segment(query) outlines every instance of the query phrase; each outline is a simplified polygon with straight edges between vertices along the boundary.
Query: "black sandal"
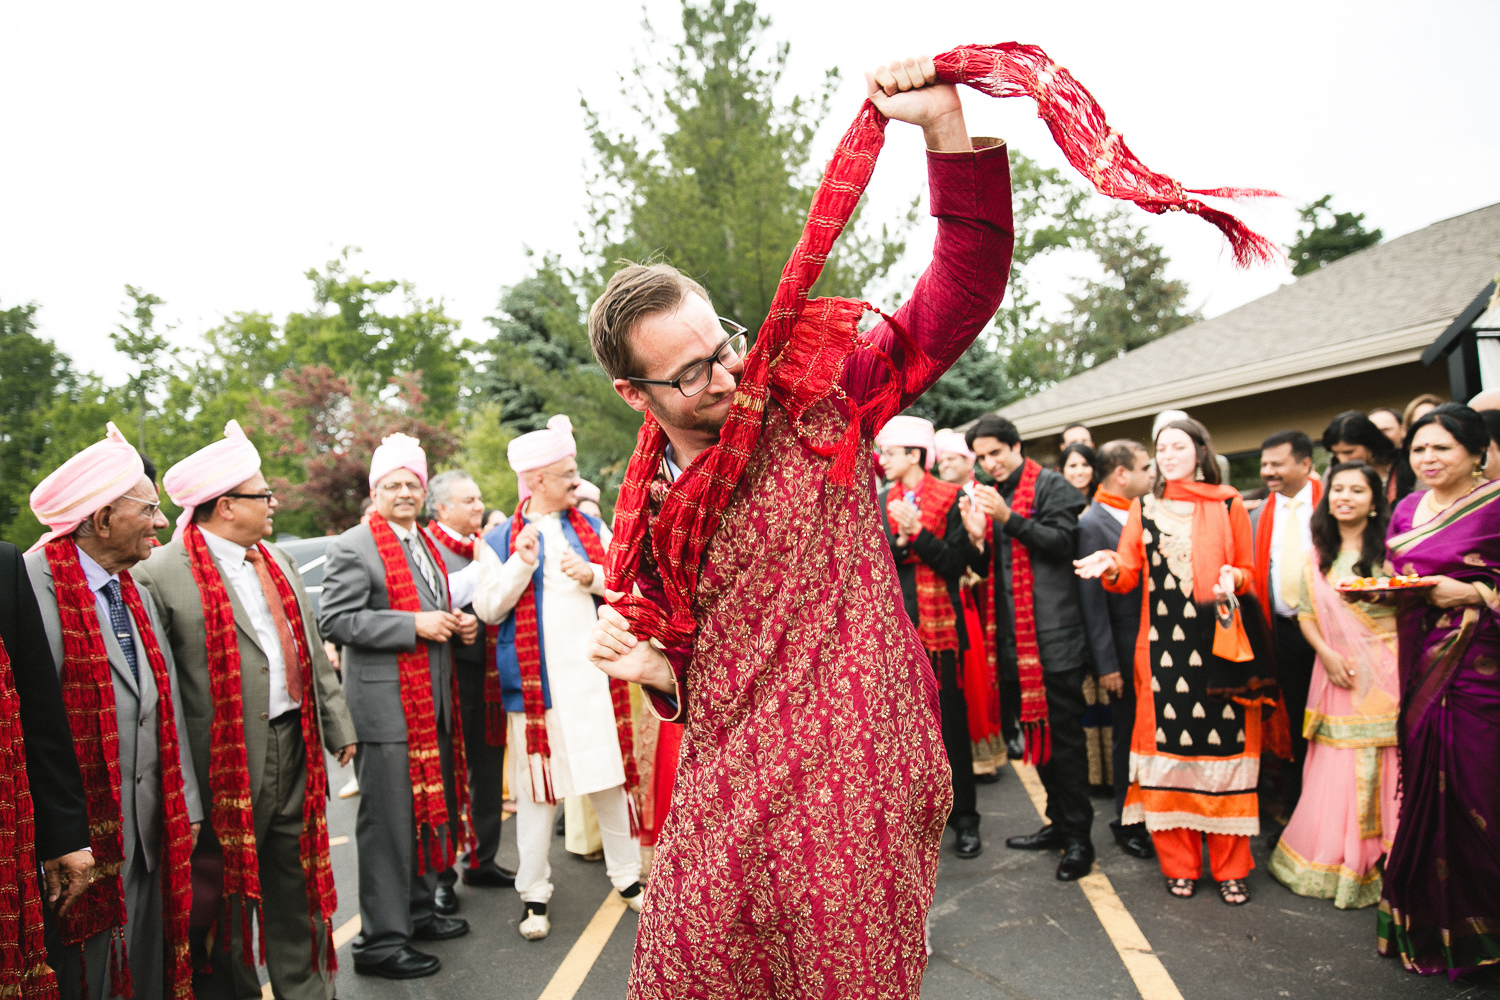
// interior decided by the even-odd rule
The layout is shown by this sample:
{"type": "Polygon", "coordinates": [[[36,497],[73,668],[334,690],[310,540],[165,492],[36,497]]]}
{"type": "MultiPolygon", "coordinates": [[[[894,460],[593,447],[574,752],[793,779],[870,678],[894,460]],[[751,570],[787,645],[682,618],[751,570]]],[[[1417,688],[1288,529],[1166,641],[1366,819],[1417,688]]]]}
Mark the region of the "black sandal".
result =
{"type": "Polygon", "coordinates": [[[1196,880],[1183,878],[1166,878],[1165,881],[1167,890],[1172,897],[1183,899],[1191,898],[1196,892],[1196,880]]]}
{"type": "Polygon", "coordinates": [[[1218,883],[1219,892],[1224,903],[1233,906],[1245,905],[1250,899],[1250,893],[1246,882],[1241,879],[1226,879],[1218,883]],[[1231,896],[1238,896],[1238,899],[1232,899],[1231,896]]]}

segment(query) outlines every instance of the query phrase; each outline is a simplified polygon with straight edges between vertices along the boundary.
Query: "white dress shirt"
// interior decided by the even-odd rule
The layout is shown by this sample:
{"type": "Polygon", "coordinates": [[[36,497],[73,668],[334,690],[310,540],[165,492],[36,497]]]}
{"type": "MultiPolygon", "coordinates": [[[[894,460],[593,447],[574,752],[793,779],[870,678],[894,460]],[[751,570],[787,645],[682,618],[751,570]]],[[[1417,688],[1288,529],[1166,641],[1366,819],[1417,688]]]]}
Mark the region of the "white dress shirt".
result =
{"type": "MultiPolygon", "coordinates": [[[[269,666],[269,718],[274,719],[300,706],[301,702],[292,700],[287,690],[286,667],[279,634],[257,571],[245,558],[246,547],[217,535],[200,525],[205,542],[219,564],[225,580],[231,585],[250,618],[251,625],[269,666]]],[[[300,621],[288,621],[292,628],[300,627],[300,621]]]]}
{"type": "MultiPolygon", "coordinates": [[[[1282,597],[1280,570],[1281,539],[1290,519],[1287,509],[1289,498],[1279,492],[1273,495],[1276,504],[1270,544],[1269,583],[1275,613],[1283,617],[1295,617],[1298,608],[1287,606],[1282,597]]],[[[1294,498],[1301,504],[1295,511],[1301,536],[1304,563],[1310,559],[1316,558],[1311,533],[1310,520],[1314,505],[1312,484],[1310,480],[1294,498]]]]}
{"type": "Polygon", "coordinates": [[[472,602],[477,582],[479,566],[478,562],[479,548],[484,544],[478,535],[466,538],[439,520],[433,523],[450,537],[459,542],[472,541],[475,545],[475,556],[469,565],[460,570],[450,572],[448,576],[451,607],[455,610],[461,609],[472,602]]]}
{"type": "MultiPolygon", "coordinates": [[[[91,591],[95,594],[96,612],[101,629],[113,631],[105,588],[109,582],[119,580],[118,574],[110,574],[81,547],[76,546],[80,563],[91,591]]],[[[135,634],[137,670],[149,670],[143,644],[135,634]]],[[[126,613],[133,633],[137,630],[132,616],[126,613]]],[[[123,646],[123,642],[117,635],[117,640],[123,646]]]]}
{"type": "Polygon", "coordinates": [[[439,581],[443,572],[433,565],[431,556],[426,547],[426,543],[419,537],[420,529],[408,529],[388,520],[388,525],[406,550],[414,553],[417,564],[426,568],[426,575],[431,573],[430,588],[440,594],[439,581]]]}

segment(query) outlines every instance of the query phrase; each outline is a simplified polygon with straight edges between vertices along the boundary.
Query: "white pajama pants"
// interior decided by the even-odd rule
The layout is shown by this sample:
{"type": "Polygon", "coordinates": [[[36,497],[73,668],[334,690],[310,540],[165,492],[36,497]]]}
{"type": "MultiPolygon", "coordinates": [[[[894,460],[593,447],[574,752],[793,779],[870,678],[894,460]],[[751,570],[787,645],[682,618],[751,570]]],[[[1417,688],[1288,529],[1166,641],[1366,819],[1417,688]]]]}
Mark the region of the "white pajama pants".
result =
{"type": "MultiPolygon", "coordinates": [[[[528,795],[518,791],[516,821],[519,862],[515,880],[516,888],[524,902],[548,903],[553,893],[549,855],[550,846],[554,838],[555,804],[537,803],[528,795]]],[[[598,821],[605,859],[606,876],[617,890],[624,890],[639,880],[642,869],[639,846],[630,833],[627,796],[623,784],[587,794],[598,821]]]]}

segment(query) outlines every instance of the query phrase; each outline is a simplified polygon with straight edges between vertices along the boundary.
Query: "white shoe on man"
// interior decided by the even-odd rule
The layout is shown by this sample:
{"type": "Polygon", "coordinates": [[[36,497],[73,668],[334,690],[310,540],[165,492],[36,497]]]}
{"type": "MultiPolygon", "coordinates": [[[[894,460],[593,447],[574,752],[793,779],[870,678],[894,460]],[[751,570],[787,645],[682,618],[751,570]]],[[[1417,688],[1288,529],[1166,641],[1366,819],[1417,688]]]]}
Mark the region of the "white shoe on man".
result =
{"type": "Polygon", "coordinates": [[[540,940],[546,938],[550,931],[550,920],[547,914],[547,904],[543,903],[527,902],[522,920],[519,925],[519,933],[525,939],[531,941],[540,940]]]}

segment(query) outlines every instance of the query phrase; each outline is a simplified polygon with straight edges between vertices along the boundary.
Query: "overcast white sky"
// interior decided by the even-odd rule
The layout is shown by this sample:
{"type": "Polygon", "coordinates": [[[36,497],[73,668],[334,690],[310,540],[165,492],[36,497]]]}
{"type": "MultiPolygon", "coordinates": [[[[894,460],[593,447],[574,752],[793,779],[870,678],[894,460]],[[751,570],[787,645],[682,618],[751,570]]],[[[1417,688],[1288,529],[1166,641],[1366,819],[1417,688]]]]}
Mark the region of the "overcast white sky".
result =
{"type": "MultiPolygon", "coordinates": [[[[464,335],[484,339],[501,288],[526,274],[525,247],[573,255],[583,220],[585,142],[579,96],[621,117],[618,78],[641,45],[641,9],[629,2],[515,3],[28,3],[0,0],[0,307],[37,301],[41,329],[86,367],[124,377],[108,342],[129,282],[160,295],[184,345],[231,312],[306,309],[311,287],[301,275],[352,243],[373,276],[408,279],[462,321],[464,335]]],[[[788,90],[811,91],[829,66],[843,69],[845,82],[816,154],[823,160],[863,97],[863,68],[895,57],[970,43],[1015,40],[1039,44],[1087,85],[1140,157],[1190,187],[1242,185],[1279,189],[1287,200],[1245,211],[1251,222],[1282,243],[1295,233],[1295,207],[1331,191],[1336,207],[1364,211],[1390,238],[1500,199],[1499,3],[1465,0],[1420,5],[1380,2],[1064,3],[763,0],[774,38],[791,42],[788,90]]],[[[1288,281],[1285,269],[1233,270],[1216,231],[1198,219],[1137,213],[1173,258],[1173,274],[1189,281],[1193,305],[1214,316],[1288,281]]],[[[1015,149],[1051,165],[1066,166],[1027,99],[998,101],[965,91],[971,133],[1004,135],[1015,149]]],[[[866,218],[885,218],[924,184],[919,135],[893,125],[866,218]]],[[[675,0],[650,0],[646,6],[658,29],[676,30],[675,0]]],[[[1045,293],[1060,296],[1078,262],[1049,268],[1045,293]]],[[[924,264],[931,240],[924,230],[903,270],[912,274],[924,264]]]]}

